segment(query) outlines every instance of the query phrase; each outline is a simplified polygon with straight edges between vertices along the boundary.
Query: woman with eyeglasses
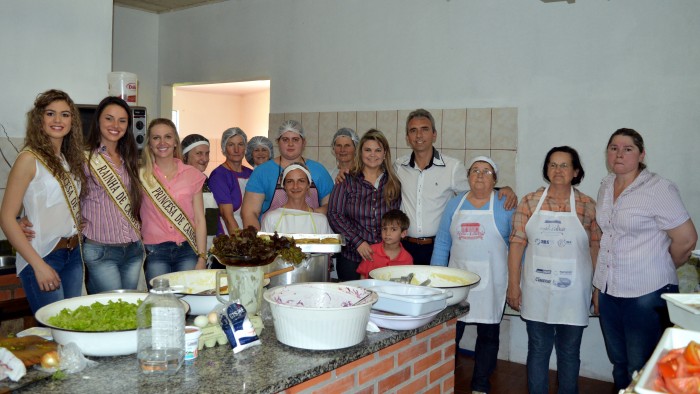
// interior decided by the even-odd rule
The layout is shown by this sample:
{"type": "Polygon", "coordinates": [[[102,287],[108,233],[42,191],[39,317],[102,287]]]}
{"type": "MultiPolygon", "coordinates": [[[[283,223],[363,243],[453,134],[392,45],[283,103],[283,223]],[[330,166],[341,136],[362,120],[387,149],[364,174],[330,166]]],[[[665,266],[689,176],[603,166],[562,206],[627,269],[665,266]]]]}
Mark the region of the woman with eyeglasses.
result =
{"type": "Polygon", "coordinates": [[[549,185],[525,196],[519,204],[513,217],[508,260],[509,275],[506,300],[512,308],[520,311],[527,328],[528,338],[527,371],[529,393],[549,393],[549,362],[553,346],[557,352],[558,393],[578,394],[578,376],[580,365],[580,348],[583,331],[588,324],[592,290],[591,281],[601,237],[601,231],[596,222],[595,201],[575,188],[585,176],[577,150],[567,146],[553,147],[547,154],[543,166],[543,176],[549,185]]]}
{"type": "Polygon", "coordinates": [[[468,270],[479,275],[482,279],[477,286],[471,289],[469,294],[470,312],[458,320],[456,340],[458,346],[467,324],[476,325],[477,334],[475,350],[475,361],[471,384],[472,392],[489,392],[491,387],[489,380],[496,366],[499,347],[500,324],[504,311],[508,272],[507,261],[508,246],[513,209],[507,210],[504,206],[506,198],[499,199],[494,187],[497,182],[498,167],[490,157],[478,156],[471,161],[467,172],[470,191],[455,197],[447,203],[437,233],[431,261],[431,265],[446,266],[468,270]]]}
{"type": "Polygon", "coordinates": [[[662,293],[678,293],[678,280],[676,269],[688,260],[698,238],[694,225],[683,203],[677,185],[646,169],[643,137],[634,129],[622,128],[612,134],[607,145],[607,164],[610,174],[604,178],[599,189],[597,219],[603,233],[600,251],[593,281],[595,287],[593,301],[600,314],[600,322],[608,356],[613,366],[613,378],[617,389],[624,389],[630,384],[632,373],[639,370],[647,362],[669,321],[666,302],[660,297],[662,293]]]}

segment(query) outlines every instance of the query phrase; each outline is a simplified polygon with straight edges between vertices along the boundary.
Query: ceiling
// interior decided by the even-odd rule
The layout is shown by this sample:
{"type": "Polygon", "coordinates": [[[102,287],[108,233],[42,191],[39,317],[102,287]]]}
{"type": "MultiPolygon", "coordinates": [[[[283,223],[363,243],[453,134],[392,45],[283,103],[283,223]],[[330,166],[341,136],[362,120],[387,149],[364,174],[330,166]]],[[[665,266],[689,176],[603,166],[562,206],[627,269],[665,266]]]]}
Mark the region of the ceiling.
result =
{"type": "Polygon", "coordinates": [[[186,84],[176,84],[174,87],[176,91],[181,90],[193,92],[197,92],[214,94],[237,95],[241,95],[241,96],[270,90],[270,80],[261,80],[259,81],[236,82],[228,83],[186,84]]]}
{"type": "Polygon", "coordinates": [[[114,4],[117,5],[155,13],[162,13],[189,8],[226,1],[227,0],[114,0],[114,4]]]}

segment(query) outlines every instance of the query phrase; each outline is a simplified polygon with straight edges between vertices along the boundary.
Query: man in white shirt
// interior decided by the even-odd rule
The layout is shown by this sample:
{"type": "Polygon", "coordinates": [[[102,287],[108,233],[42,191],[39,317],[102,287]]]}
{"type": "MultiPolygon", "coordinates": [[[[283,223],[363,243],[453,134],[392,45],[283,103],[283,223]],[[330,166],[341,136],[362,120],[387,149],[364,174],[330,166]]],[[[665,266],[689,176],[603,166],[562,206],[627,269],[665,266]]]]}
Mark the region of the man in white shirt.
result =
{"type": "MultiPolygon", "coordinates": [[[[413,256],[414,264],[429,265],[434,245],[434,241],[445,205],[452,198],[458,194],[469,190],[467,172],[463,163],[455,158],[442,155],[433,145],[437,137],[434,119],[431,113],[424,109],[417,109],[408,115],[406,123],[406,140],[413,150],[412,154],[398,158],[393,165],[401,182],[402,200],[401,208],[410,219],[409,235],[402,240],[404,248],[413,256]]],[[[517,197],[509,187],[505,187],[499,192],[499,197],[505,194],[508,199],[505,205],[514,207],[517,203],[517,197]]]]}

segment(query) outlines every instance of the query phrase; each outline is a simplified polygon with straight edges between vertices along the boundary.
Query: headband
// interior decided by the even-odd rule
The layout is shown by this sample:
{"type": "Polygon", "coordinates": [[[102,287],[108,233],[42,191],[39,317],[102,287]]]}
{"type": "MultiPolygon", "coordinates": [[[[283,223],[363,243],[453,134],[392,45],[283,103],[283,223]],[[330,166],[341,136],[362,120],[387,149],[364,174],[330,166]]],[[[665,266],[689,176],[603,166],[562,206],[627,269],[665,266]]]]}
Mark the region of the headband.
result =
{"type": "Polygon", "coordinates": [[[298,164],[291,164],[284,169],[282,176],[282,180],[284,180],[290,171],[297,169],[301,170],[307,175],[309,182],[309,184],[312,180],[310,172],[305,168],[302,166],[298,164]]]}
{"type": "Polygon", "coordinates": [[[209,142],[205,141],[197,141],[192,143],[183,149],[182,152],[183,155],[188,153],[191,150],[196,147],[201,145],[205,145],[209,146],[209,142]]]}

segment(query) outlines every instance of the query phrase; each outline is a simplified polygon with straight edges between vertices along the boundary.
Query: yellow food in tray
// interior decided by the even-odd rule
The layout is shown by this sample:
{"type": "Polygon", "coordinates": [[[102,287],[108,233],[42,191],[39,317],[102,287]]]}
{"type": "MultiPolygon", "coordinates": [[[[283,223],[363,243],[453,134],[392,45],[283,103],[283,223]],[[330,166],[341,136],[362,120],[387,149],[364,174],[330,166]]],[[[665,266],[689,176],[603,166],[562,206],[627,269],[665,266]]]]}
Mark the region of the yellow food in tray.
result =
{"type": "Polygon", "coordinates": [[[340,240],[337,238],[332,238],[328,237],[330,238],[295,238],[296,245],[297,244],[340,244],[340,240]]]}

